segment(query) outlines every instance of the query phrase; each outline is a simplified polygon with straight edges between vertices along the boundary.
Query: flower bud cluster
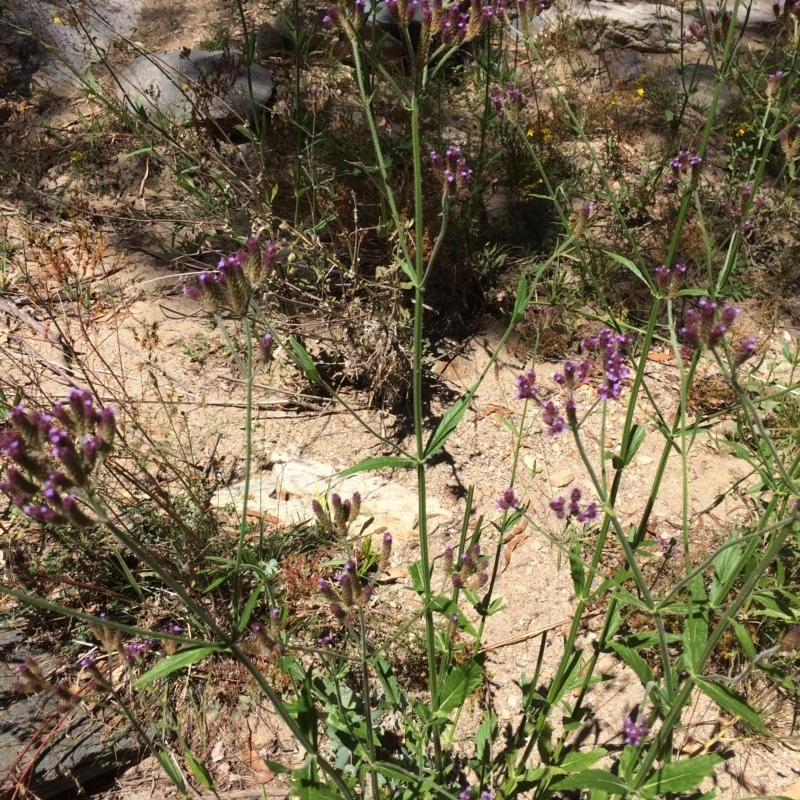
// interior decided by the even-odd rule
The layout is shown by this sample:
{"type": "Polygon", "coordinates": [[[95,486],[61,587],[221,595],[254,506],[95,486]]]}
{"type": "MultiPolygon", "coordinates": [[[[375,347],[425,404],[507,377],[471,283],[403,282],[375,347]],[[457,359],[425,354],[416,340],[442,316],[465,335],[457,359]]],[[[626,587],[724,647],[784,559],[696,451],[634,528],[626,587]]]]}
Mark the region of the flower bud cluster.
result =
{"type": "Polygon", "coordinates": [[[16,675],[16,679],[11,685],[12,690],[26,694],[41,694],[48,691],[55,700],[56,710],[60,713],[66,713],[77,705],[80,699],[78,693],[62,681],[57,681],[52,684],[44,677],[39,666],[29,656],[23,662],[12,667],[12,672],[16,675]]]}
{"type": "Polygon", "coordinates": [[[516,327],[517,331],[522,335],[528,337],[541,337],[544,332],[553,326],[556,321],[558,310],[553,306],[549,306],[530,304],[526,307],[524,319],[516,327]]]}
{"type": "Polygon", "coordinates": [[[512,81],[508,81],[504,87],[501,87],[497,84],[493,84],[491,88],[491,101],[498,117],[504,117],[507,110],[511,112],[512,118],[515,118],[519,110],[528,104],[528,97],[515,87],[512,81]]]}
{"type": "Polygon", "coordinates": [[[341,536],[346,536],[350,524],[359,516],[361,505],[361,496],[359,492],[354,492],[350,500],[343,500],[339,494],[333,493],[328,497],[326,507],[317,499],[312,500],[312,509],[319,525],[327,531],[334,531],[341,536]]]}
{"type": "Polygon", "coordinates": [[[352,611],[355,606],[365,607],[373,595],[374,591],[370,583],[364,582],[358,574],[357,565],[354,559],[349,559],[345,564],[342,570],[332,582],[324,578],[320,578],[317,582],[317,590],[328,600],[330,613],[340,622],[346,625],[353,624],[353,619],[352,611]]]}
{"type": "Polygon", "coordinates": [[[474,542],[467,551],[461,554],[458,564],[454,564],[452,547],[447,545],[443,554],[443,565],[451,575],[453,586],[458,589],[469,589],[476,590],[484,586],[488,581],[488,575],[487,571],[489,560],[482,552],[479,542],[474,542]]]}
{"type": "Polygon", "coordinates": [[[691,351],[717,347],[740,312],[740,310],[727,304],[720,309],[717,303],[709,298],[701,298],[696,309],[688,309],[684,318],[684,324],[679,332],[684,344],[684,352],[687,356],[691,351]]]}
{"type": "Polygon", "coordinates": [[[779,138],[779,142],[783,153],[787,161],[792,161],[796,159],[800,156],[800,123],[780,131],[779,138]]]}
{"type": "Polygon", "coordinates": [[[434,166],[441,171],[444,179],[443,190],[445,194],[463,199],[469,195],[471,181],[473,177],[473,170],[468,167],[460,147],[453,145],[449,145],[442,155],[434,151],[430,151],[430,158],[434,166]]]}
{"type": "Polygon", "coordinates": [[[670,162],[671,173],[666,182],[667,189],[673,191],[678,189],[680,176],[688,174],[690,179],[690,187],[695,188],[698,186],[703,160],[698,154],[693,154],[687,150],[679,150],[677,155],[670,162]]]}
{"type": "Polygon", "coordinates": [[[729,217],[745,234],[755,230],[759,216],[766,210],[769,204],[768,198],[762,194],[757,195],[753,200],[752,195],[752,187],[748,184],[741,184],[732,196],[723,196],[720,201],[720,210],[729,217]]]}
{"type": "Polygon", "coordinates": [[[688,270],[686,263],[680,263],[675,265],[671,269],[663,265],[657,266],[654,270],[655,281],[657,286],[664,296],[671,299],[675,298],[680,287],[680,285],[688,270]]]}
{"type": "Polygon", "coordinates": [[[800,22],[800,0],[785,0],[781,8],[781,3],[776,1],[772,5],[773,12],[777,20],[786,23],[788,22],[790,17],[793,17],[796,21],[800,22]]]}
{"type": "Polygon", "coordinates": [[[517,399],[524,400],[532,399],[539,404],[542,412],[542,420],[549,434],[554,435],[566,429],[566,425],[563,418],[552,400],[543,401],[538,395],[535,372],[531,369],[518,376],[515,382],[517,399]]]}
{"type": "Polygon", "coordinates": [[[81,528],[94,524],[78,503],[77,491],[88,491],[94,474],[113,447],[115,428],[114,410],[110,407],[96,409],[89,391],[73,388],[65,401],[56,402],[49,414],[26,409],[21,405],[12,408],[8,415],[11,426],[0,433],[0,453],[13,463],[6,471],[0,489],[28,516],[42,523],[70,523],[81,528]]]}
{"type": "Polygon", "coordinates": [[[275,656],[283,654],[284,650],[284,646],[280,639],[282,613],[280,608],[271,608],[266,626],[263,622],[256,621],[250,624],[249,628],[261,646],[275,656]]]}
{"type": "Polygon", "coordinates": [[[561,496],[555,498],[548,504],[559,520],[574,519],[585,525],[592,521],[597,519],[599,515],[599,510],[596,502],[590,502],[583,507],[580,504],[582,493],[579,488],[574,488],[571,492],[568,498],[561,496]]]}
{"type": "Polygon", "coordinates": [[[187,285],[184,290],[187,297],[201,302],[210,313],[217,313],[225,306],[241,317],[246,316],[252,292],[268,274],[278,252],[277,246],[272,241],[261,242],[258,236],[250,236],[237,252],[221,258],[215,271],[203,271],[198,276],[196,284],[187,285]]]}
{"type": "Polygon", "coordinates": [[[383,572],[388,571],[390,565],[392,550],[393,539],[391,534],[387,531],[384,531],[381,538],[381,546],[378,564],[378,569],[383,572]]]}

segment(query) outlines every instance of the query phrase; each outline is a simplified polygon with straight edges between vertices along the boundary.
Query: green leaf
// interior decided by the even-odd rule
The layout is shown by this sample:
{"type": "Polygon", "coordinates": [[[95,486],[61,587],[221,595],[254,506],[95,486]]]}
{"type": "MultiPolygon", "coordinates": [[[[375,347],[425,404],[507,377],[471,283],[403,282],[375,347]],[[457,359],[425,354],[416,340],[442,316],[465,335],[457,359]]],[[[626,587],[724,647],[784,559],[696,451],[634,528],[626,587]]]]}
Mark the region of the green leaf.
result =
{"type": "Polygon", "coordinates": [[[165,677],[179,670],[203,660],[213,653],[220,652],[222,648],[215,646],[190,646],[164,658],[157,664],[137,679],[134,685],[138,688],[142,688],[154,680],[165,677]]]}
{"type": "Polygon", "coordinates": [[[698,688],[724,710],[736,717],[740,718],[759,731],[766,734],[770,733],[769,729],[765,726],[758,714],[736,693],[728,687],[702,677],[695,677],[694,681],[698,688]]]}
{"type": "Polygon", "coordinates": [[[554,790],[585,789],[595,789],[612,794],[624,795],[628,794],[628,787],[619,778],[604,770],[588,769],[571,775],[554,783],[550,788],[554,790]]]}
{"type": "Polygon", "coordinates": [[[368,458],[337,474],[339,478],[344,478],[361,472],[382,469],[401,469],[410,468],[416,466],[416,461],[410,458],[393,456],[381,456],[368,458]]]}
{"type": "Polygon", "coordinates": [[[467,409],[478,386],[477,382],[445,413],[436,429],[432,434],[424,451],[423,460],[427,461],[441,449],[455,430],[467,409]]]}
{"type": "Polygon", "coordinates": [[[184,756],[188,764],[189,768],[196,780],[202,784],[206,789],[213,789],[214,783],[212,776],[206,767],[189,749],[185,749],[184,756]]]}
{"type": "Polygon", "coordinates": [[[585,570],[585,564],[581,553],[578,548],[570,550],[569,555],[570,570],[573,582],[574,589],[576,597],[583,598],[586,577],[585,570]]]}
{"type": "Polygon", "coordinates": [[[645,685],[654,680],[652,671],[643,658],[634,650],[617,641],[613,641],[608,642],[608,646],[616,652],[619,656],[635,673],[640,682],[645,685]]]}
{"type": "Polygon", "coordinates": [[[300,342],[293,337],[290,337],[288,342],[294,352],[298,364],[310,382],[316,384],[321,383],[320,375],[314,362],[310,355],[300,342]]]}
{"type": "Polygon", "coordinates": [[[639,266],[629,259],[619,254],[608,251],[603,251],[605,255],[609,256],[610,258],[626,268],[644,283],[647,287],[652,289],[652,285],[649,278],[642,270],[639,266]]]}
{"type": "Polygon", "coordinates": [[[527,280],[524,275],[520,275],[512,318],[511,324],[512,326],[523,320],[525,316],[525,312],[529,301],[527,280]]]}
{"type": "Polygon", "coordinates": [[[652,774],[641,788],[641,792],[645,797],[660,798],[670,794],[679,794],[692,791],[707,777],[713,773],[715,766],[723,760],[722,756],[712,753],[667,763],[652,774]]]}
{"type": "Polygon", "coordinates": [[[451,711],[461,706],[469,695],[479,686],[483,679],[483,670],[480,664],[473,659],[465,663],[453,666],[446,678],[439,695],[439,707],[437,713],[438,718],[446,719],[451,711]]]}
{"type": "Polygon", "coordinates": [[[249,596],[238,622],[236,630],[240,633],[245,630],[250,621],[254,609],[264,587],[259,584],[249,596]]]}
{"type": "Polygon", "coordinates": [[[704,585],[702,576],[698,575],[690,583],[691,602],[689,610],[684,620],[682,637],[684,662],[688,670],[695,675],[701,672],[703,668],[702,657],[708,637],[709,624],[704,585]]]}
{"type": "Polygon", "coordinates": [[[487,764],[491,763],[491,747],[497,735],[497,727],[498,717],[489,710],[483,720],[478,727],[475,734],[475,742],[476,756],[480,764],[487,764]]]}
{"type": "Polygon", "coordinates": [[[618,458],[612,459],[612,463],[615,469],[621,469],[627,467],[632,461],[638,450],[644,441],[646,436],[646,432],[643,426],[637,424],[632,427],[630,437],[626,440],[627,447],[622,458],[618,458]]]}

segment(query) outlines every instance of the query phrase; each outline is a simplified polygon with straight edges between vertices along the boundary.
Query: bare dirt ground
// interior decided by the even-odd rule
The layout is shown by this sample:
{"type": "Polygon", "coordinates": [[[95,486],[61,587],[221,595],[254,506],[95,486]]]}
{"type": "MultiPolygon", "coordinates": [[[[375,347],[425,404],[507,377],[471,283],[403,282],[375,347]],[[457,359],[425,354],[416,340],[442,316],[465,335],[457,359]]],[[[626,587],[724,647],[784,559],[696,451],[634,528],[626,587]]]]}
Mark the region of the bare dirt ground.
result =
{"type": "MultiPolygon", "coordinates": [[[[199,463],[211,462],[223,483],[234,484],[242,475],[244,391],[213,322],[180,292],[188,274],[185,261],[173,264],[152,255],[130,210],[165,203],[172,191],[168,176],[159,174],[144,156],[122,158],[129,142],[99,142],[99,165],[66,152],[58,136],[99,111],[98,106],[63,88],[48,110],[47,127],[31,127],[25,139],[54,163],[35,186],[24,170],[6,178],[0,222],[6,241],[14,247],[11,272],[25,268],[44,294],[19,301],[1,297],[0,363],[6,385],[19,384],[29,394],[61,395],[79,376],[67,342],[85,341],[80,360],[98,382],[98,393],[112,399],[122,390],[151,422],[151,435],[166,442],[174,433],[162,416],[165,402],[178,410],[181,436],[199,463]],[[88,296],[85,305],[59,296],[59,280],[45,246],[58,240],[58,250],[83,277],[88,296]],[[95,215],[89,231],[69,213],[49,217],[42,209],[55,202],[66,210],[101,169],[104,192],[82,202],[81,212],[95,215]],[[44,297],[63,306],[57,329],[38,305],[44,297]]],[[[534,426],[522,442],[517,487],[532,519],[505,542],[497,593],[507,600],[506,610],[490,618],[486,632],[487,689],[480,702],[494,708],[502,724],[514,724],[520,717],[519,675],[534,671],[542,634],[548,632],[543,680],[559,661],[560,632],[574,613],[573,587],[556,543],[566,535],[546,504],[552,497],[589,484],[573,442],[566,436],[548,437],[534,426]]],[[[529,365],[517,341],[502,351],[497,365],[477,393],[461,427],[430,474],[429,493],[452,513],[452,522],[434,532],[433,556],[457,534],[466,487],[475,486],[473,517],[496,518],[496,496],[508,485],[515,445],[503,419],[518,419],[522,409],[514,396],[514,378],[529,365]]],[[[314,398],[298,409],[297,394],[305,389],[279,353],[273,373],[256,390],[258,408],[253,428],[256,458],[266,469],[276,452],[321,461],[339,469],[386,451],[343,410],[314,398]]],[[[789,744],[797,741],[792,713],[775,714],[776,733],[785,740],[765,742],[745,733],[700,702],[685,719],[676,744],[684,752],[721,743],[734,752],[716,778],[723,797],[799,793],[800,755],[789,744]]],[[[290,739],[266,708],[256,707],[205,722],[210,762],[228,797],[281,796],[285,791],[260,760],[264,755],[290,762],[295,753],[290,739]]],[[[747,469],[710,436],[694,443],[689,470],[693,535],[709,546],[756,512],[746,497],[747,469]]],[[[132,39],[153,50],[175,50],[214,38],[230,21],[214,0],[181,5],[179,12],[156,0],[145,0],[132,39]]],[[[638,683],[609,656],[600,665],[606,679],[592,690],[592,744],[608,745],[621,740],[621,721],[641,699],[638,683]]],[[[449,341],[429,362],[455,396],[463,393],[481,373],[502,337],[497,322],[487,317],[481,331],[466,341],[449,341]]],[[[634,524],[644,507],[663,444],[654,427],[652,406],[642,404],[635,417],[649,433],[623,483],[616,512],[634,524]]],[[[799,335],[792,319],[751,304],[739,323],[758,336],[766,368],[782,369],[781,344],[799,335]]],[[[121,776],[105,798],[159,800],[176,794],[151,759],[121,776]]],[[[671,537],[680,527],[681,477],[678,459],[673,457],[659,493],[650,534],[671,537]]],[[[677,410],[679,378],[670,352],[649,353],[647,376],[656,403],[667,418],[677,410]]],[[[413,594],[403,578],[376,600],[389,611],[413,607],[413,594]]],[[[377,430],[389,432],[402,428],[400,415],[360,407],[360,414],[377,430]]],[[[415,531],[396,529],[395,566],[415,559],[415,531]]],[[[606,418],[606,447],[614,448],[625,412],[621,404],[606,418]]],[[[596,461],[600,451],[598,418],[584,431],[587,450],[596,461]]],[[[554,363],[535,364],[540,384],[556,392],[554,363]]],[[[19,130],[13,123],[0,133],[10,149],[19,130]]],[[[610,547],[605,568],[613,573],[622,555],[610,547]]],[[[432,401],[432,420],[447,410],[447,400],[432,401]]],[[[412,475],[397,472],[391,478],[413,490],[412,475]]],[[[595,636],[595,617],[585,624],[585,645],[595,636]]],[[[111,57],[124,62],[125,47],[111,57]]]]}

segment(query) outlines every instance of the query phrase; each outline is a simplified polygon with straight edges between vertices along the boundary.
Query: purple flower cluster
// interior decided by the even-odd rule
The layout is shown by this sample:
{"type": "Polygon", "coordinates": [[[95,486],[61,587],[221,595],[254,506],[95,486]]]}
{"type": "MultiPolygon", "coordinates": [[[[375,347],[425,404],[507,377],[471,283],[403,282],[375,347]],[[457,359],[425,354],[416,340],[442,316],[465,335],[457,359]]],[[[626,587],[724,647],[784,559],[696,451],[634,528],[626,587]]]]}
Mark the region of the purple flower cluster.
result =
{"type": "Polygon", "coordinates": [[[568,499],[562,496],[557,497],[552,500],[549,505],[551,509],[559,520],[564,520],[568,518],[574,519],[585,525],[597,519],[599,515],[599,509],[596,502],[590,502],[582,508],[581,505],[582,491],[578,488],[573,488],[568,499]]]}
{"type": "Polygon", "coordinates": [[[471,181],[473,177],[473,171],[468,165],[460,147],[451,145],[446,148],[443,155],[431,150],[430,157],[432,162],[435,167],[441,170],[444,180],[444,193],[463,199],[469,195],[471,181]]]}
{"type": "Polygon", "coordinates": [[[122,656],[126,663],[132,666],[142,662],[146,654],[152,650],[155,644],[154,640],[150,638],[142,640],[134,639],[122,644],[122,656]]]}
{"type": "MultiPolygon", "coordinates": [[[[740,312],[738,308],[726,305],[720,309],[715,301],[708,298],[701,298],[698,304],[698,309],[689,309],[685,314],[683,327],[679,331],[684,344],[684,350],[687,355],[692,351],[707,348],[713,348],[718,345],[740,312]]],[[[753,341],[753,351],[756,346],[753,341]]]]}
{"type": "Polygon", "coordinates": [[[231,255],[223,257],[219,262],[215,271],[202,271],[198,276],[197,283],[188,285],[184,289],[185,296],[200,301],[209,312],[216,313],[223,307],[231,308],[238,316],[244,317],[247,313],[253,287],[258,286],[267,274],[277,255],[279,249],[273,242],[267,241],[262,244],[258,236],[250,236],[245,242],[244,246],[231,255]]]}
{"type": "Polygon", "coordinates": [[[674,190],[678,188],[680,176],[688,174],[690,178],[690,184],[692,188],[696,188],[699,182],[700,173],[703,161],[702,157],[698,154],[694,154],[687,150],[679,150],[678,154],[670,162],[671,173],[667,180],[666,185],[669,190],[674,190]]]}
{"type": "MultiPolygon", "coordinates": [[[[533,399],[539,404],[542,412],[542,420],[548,433],[552,435],[563,432],[568,426],[573,427],[577,424],[576,404],[574,398],[575,389],[579,386],[588,383],[593,366],[592,361],[585,359],[578,361],[567,360],[563,363],[561,371],[554,376],[555,381],[565,390],[567,396],[563,410],[567,420],[552,400],[542,401],[538,395],[535,372],[531,369],[518,376],[515,381],[517,398],[521,400],[533,399]]],[[[617,334],[606,327],[595,336],[584,339],[581,343],[582,350],[592,353],[600,363],[604,375],[602,383],[598,387],[598,395],[603,399],[618,399],[621,393],[622,383],[630,372],[625,365],[624,350],[628,343],[628,337],[622,334],[617,334]]]]}
{"type": "Polygon", "coordinates": [[[491,101],[499,118],[504,117],[506,113],[507,108],[515,112],[520,109],[526,106],[528,102],[528,97],[515,87],[512,81],[508,81],[504,87],[501,87],[497,84],[493,84],[491,88],[491,101]]]}
{"type": "Polygon", "coordinates": [[[598,388],[598,395],[604,399],[619,399],[622,383],[630,372],[625,365],[625,356],[624,351],[630,341],[625,334],[617,334],[605,327],[596,336],[584,339],[581,343],[581,349],[595,354],[601,363],[604,374],[604,381],[598,388]]]}
{"type": "Polygon", "coordinates": [[[502,511],[507,511],[513,509],[519,509],[521,504],[515,493],[513,488],[507,488],[501,492],[497,500],[496,507],[502,511]]]}
{"type": "Polygon", "coordinates": [[[494,800],[496,794],[487,789],[475,788],[468,784],[458,795],[459,800],[494,800]]]}
{"type": "Polygon", "coordinates": [[[531,369],[517,377],[515,381],[516,389],[516,398],[522,400],[533,399],[540,405],[542,412],[542,420],[549,434],[553,435],[563,432],[566,428],[566,424],[553,400],[542,401],[538,396],[535,372],[531,369]]]}
{"type": "Polygon", "coordinates": [[[721,43],[725,40],[732,18],[732,12],[718,9],[709,9],[701,12],[701,20],[693,20],[687,25],[688,29],[684,36],[685,43],[690,44],[702,41],[708,45],[721,43]]]}
{"type": "Polygon", "coordinates": [[[666,297],[673,298],[675,297],[681,282],[688,270],[687,265],[683,263],[678,263],[671,269],[663,265],[657,266],[654,270],[655,281],[657,286],[666,297]]]}
{"type": "Polygon", "coordinates": [[[623,744],[638,747],[646,736],[650,733],[650,729],[646,724],[637,722],[632,715],[628,715],[623,722],[623,744]]]}
{"type": "Polygon", "coordinates": [[[49,414],[26,409],[21,405],[12,408],[8,414],[11,426],[0,433],[0,453],[15,464],[8,467],[0,487],[25,514],[42,523],[70,523],[82,528],[94,524],[78,504],[77,490],[88,490],[94,473],[113,446],[115,427],[115,415],[112,407],[95,408],[91,394],[85,390],[73,388],[65,401],[57,401],[49,414]]]}

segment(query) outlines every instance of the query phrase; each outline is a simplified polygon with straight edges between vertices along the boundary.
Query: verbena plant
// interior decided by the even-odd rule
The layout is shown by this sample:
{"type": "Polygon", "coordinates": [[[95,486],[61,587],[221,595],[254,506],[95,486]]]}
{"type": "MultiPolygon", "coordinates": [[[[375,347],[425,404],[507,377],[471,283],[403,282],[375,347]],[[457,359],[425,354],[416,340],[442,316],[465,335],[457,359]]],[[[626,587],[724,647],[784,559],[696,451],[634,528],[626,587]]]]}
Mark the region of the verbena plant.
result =
{"type": "MultiPolygon", "coordinates": [[[[508,30],[505,9],[475,3],[470,7],[387,2],[407,54],[403,70],[387,68],[366,25],[369,16],[359,3],[329,9],[329,20],[351,45],[354,80],[373,153],[371,169],[410,306],[413,441],[407,448],[378,432],[329,383],[304,344],[281,331],[264,311],[258,291],[277,258],[277,244],[254,236],[186,289],[212,313],[246,384],[244,498],[251,482],[253,382],[280,346],[310,382],[338,399],[387,452],[346,469],[341,478],[376,469],[412,470],[417,483],[419,560],[408,568],[420,609],[387,638],[376,631],[369,600],[384,589],[373,579],[391,560],[391,532],[361,543],[354,529],[361,497],[322,496],[308,509],[339,555],[318,577],[315,587],[326,606],[312,641],[290,628],[277,584],[280,564],[253,550],[244,506],[233,556],[207,558],[214,571],[207,592],[227,588],[225,613],[211,611],[166,557],[139,536],[124,514],[112,513],[100,489],[104,463],[119,447],[115,412],[78,387],[46,411],[9,402],[1,450],[9,462],[2,487],[20,512],[41,523],[99,536],[104,529],[183,605],[184,620],[159,631],[83,613],[9,586],[2,591],[24,603],[69,614],[87,624],[108,654],[128,664],[124,687],[139,693],[159,691],[181,671],[209,658],[231,658],[245,668],[305,751],[302,766],[269,765],[289,774],[295,796],[311,798],[550,797],[578,790],[592,797],[697,796],[724,754],[679,755],[674,736],[695,693],[702,692],[748,727],[767,735],[770,728],[740,690],[754,669],[763,669],[790,689],[794,685],[781,671],[779,635],[796,625],[794,576],[787,577],[783,556],[797,551],[800,459],[774,435],[765,414],[780,409],[797,386],[758,378],[757,340],[736,334],[737,309],[725,302],[731,282],[742,269],[767,167],[782,149],[777,188],[793,187],[797,158],[798,6],[779,7],[770,71],[750,80],[763,101],[753,150],[734,153],[732,170],[742,184],[726,237],[715,239],[706,223],[708,189],[703,174],[721,83],[704,126],[653,169],[662,174],[662,203],[674,223],[658,267],[648,263],[613,185],[608,167],[562,92],[556,91],[560,114],[591,164],[592,198],[574,210],[542,159],[542,145],[521,111],[529,104],[520,77],[496,50],[483,59],[485,91],[475,165],[464,147],[436,142],[422,122],[433,88],[468,44],[508,30]],[[466,495],[460,537],[436,557],[430,546],[427,481],[430,464],[456,432],[494,359],[475,383],[436,421],[424,416],[425,304],[454,218],[475,200],[474,188],[498,138],[507,152],[526,158],[560,231],[549,256],[519,276],[502,346],[517,328],[542,337],[540,285],[568,259],[595,294],[590,310],[603,326],[582,341],[581,356],[563,362],[548,400],[532,367],[516,377],[518,416],[507,424],[517,446],[509,487],[497,498],[500,520],[471,525],[472,490],[466,495]],[[521,675],[522,711],[518,727],[501,733],[496,714],[487,709],[473,731],[459,727],[461,707],[483,682],[483,635],[487,616],[503,612],[497,586],[500,549],[505,534],[531,513],[514,489],[523,437],[535,435],[571,437],[590,489],[551,499],[550,509],[571,533],[561,545],[572,577],[576,606],[555,674],[543,681],[544,636],[533,675],[521,675]],[[740,435],[722,444],[752,466],[759,516],[699,559],[693,549],[688,460],[709,421],[689,411],[689,397],[702,361],[712,360],[733,391],[740,435]],[[589,692],[602,653],[615,653],[641,682],[639,708],[618,724],[623,744],[586,750],[572,744],[591,712],[589,692]],[[670,455],[680,460],[682,481],[679,534],[662,546],[669,586],[650,580],[653,548],[646,535],[670,455]],[[375,108],[375,86],[388,87],[406,110],[412,193],[403,196],[395,184],[375,108]],[[625,527],[616,509],[620,485],[647,435],[664,440],[641,517],[625,527]],[[680,377],[676,411],[661,407],[649,385],[646,360],[656,342],[671,348],[680,377]],[[597,272],[598,249],[605,268],[638,282],[643,300],[622,320],[608,283],[597,272]],[[401,639],[416,637],[422,654],[422,686],[398,669],[391,653],[401,639]],[[590,604],[601,604],[604,616],[599,636],[588,652],[577,645],[581,621],[590,604]],[[681,263],[682,236],[691,220],[702,230],[705,263],[681,263]],[[619,246],[596,246],[590,234],[603,206],[619,232],[619,246]],[[743,655],[731,676],[717,672],[719,643],[732,640],[743,655]],[[622,403],[626,412],[616,448],[608,447],[608,405],[622,403]],[[611,576],[601,571],[604,550],[612,539],[624,555],[624,566],[611,576]],[[585,428],[599,420],[600,452],[595,460],[585,450],[585,428]],[[749,620],[762,614],[773,621],[772,640],[758,638],[749,620]],[[654,407],[652,431],[635,422],[635,409],[646,400],[654,407]],[[431,175],[437,182],[438,210],[426,203],[431,175]],[[491,79],[495,60],[502,82],[491,79]]],[[[710,12],[687,35],[705,40],[723,79],[734,75],[739,34],[731,23],[742,3],[710,12]]],[[[128,709],[120,681],[89,657],[82,665],[90,680],[84,697],[128,709]]],[[[527,56],[549,74],[527,32],[544,4],[519,3],[513,35],[524,41],[527,56]]],[[[186,791],[185,778],[167,751],[127,712],[177,785],[186,791]]],[[[47,683],[33,662],[18,668],[22,688],[44,692],[47,683]]],[[[208,768],[188,749],[183,755],[196,780],[212,785],[208,768]]],[[[80,697],[59,683],[53,691],[66,708],[80,697]]],[[[797,353],[783,353],[794,371],[797,353]]]]}

